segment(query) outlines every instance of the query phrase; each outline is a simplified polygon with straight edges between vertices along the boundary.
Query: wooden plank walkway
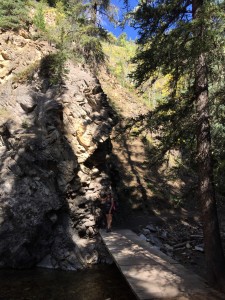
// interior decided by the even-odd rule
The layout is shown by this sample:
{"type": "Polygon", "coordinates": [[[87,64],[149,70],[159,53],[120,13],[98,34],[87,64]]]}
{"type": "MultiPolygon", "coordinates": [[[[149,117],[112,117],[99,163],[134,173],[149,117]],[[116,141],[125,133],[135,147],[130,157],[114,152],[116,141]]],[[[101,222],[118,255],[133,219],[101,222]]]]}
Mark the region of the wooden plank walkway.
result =
{"type": "Polygon", "coordinates": [[[143,300],[156,299],[175,299],[184,300],[188,299],[197,300],[213,300],[217,299],[224,300],[225,296],[220,294],[209,288],[202,278],[186,269],[175,261],[150,245],[146,242],[141,240],[136,234],[129,230],[117,230],[107,234],[103,229],[100,233],[103,241],[118,267],[125,277],[128,283],[137,297],[137,299],[143,300]]]}

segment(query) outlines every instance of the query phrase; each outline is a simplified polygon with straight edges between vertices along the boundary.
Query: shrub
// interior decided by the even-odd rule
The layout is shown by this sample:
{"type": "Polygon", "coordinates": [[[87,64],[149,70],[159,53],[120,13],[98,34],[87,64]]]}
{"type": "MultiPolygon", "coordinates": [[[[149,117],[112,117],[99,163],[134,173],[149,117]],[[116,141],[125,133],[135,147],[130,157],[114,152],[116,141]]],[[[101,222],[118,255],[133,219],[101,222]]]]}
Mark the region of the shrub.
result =
{"type": "Polygon", "coordinates": [[[66,54],[62,51],[58,51],[57,53],[47,55],[41,60],[40,69],[40,76],[44,78],[48,78],[51,84],[61,84],[66,75],[67,71],[65,67],[65,63],[67,58],[66,54]]]}
{"type": "Polygon", "coordinates": [[[28,11],[26,7],[26,3],[27,4],[25,0],[1,0],[0,3],[0,28],[5,29],[3,30],[14,29],[18,29],[26,26],[26,22],[27,22],[29,18],[28,15],[28,11]]]}
{"type": "Polygon", "coordinates": [[[42,2],[37,5],[36,13],[35,13],[33,21],[35,26],[40,30],[43,31],[47,30],[46,29],[45,18],[44,11],[44,7],[42,2]]]}

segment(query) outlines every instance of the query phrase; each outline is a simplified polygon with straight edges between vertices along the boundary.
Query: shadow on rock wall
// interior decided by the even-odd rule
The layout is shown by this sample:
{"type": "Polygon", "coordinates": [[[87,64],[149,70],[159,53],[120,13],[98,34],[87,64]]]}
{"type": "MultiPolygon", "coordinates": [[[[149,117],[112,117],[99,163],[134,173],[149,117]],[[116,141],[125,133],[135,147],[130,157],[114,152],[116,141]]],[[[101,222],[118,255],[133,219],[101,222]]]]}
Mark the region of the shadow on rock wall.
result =
{"type": "MultiPolygon", "coordinates": [[[[66,200],[66,192],[68,184],[80,186],[77,174],[78,166],[77,159],[69,145],[63,133],[62,123],[62,105],[39,94],[32,94],[33,104],[35,107],[33,114],[34,124],[22,124],[23,128],[17,130],[10,134],[13,130],[13,121],[4,124],[5,130],[8,134],[7,150],[3,153],[1,163],[1,200],[2,204],[0,236],[1,236],[0,252],[2,266],[18,267],[30,267],[36,265],[44,257],[48,254],[51,256],[51,264],[56,267],[65,268],[64,264],[70,263],[72,268],[77,268],[81,266],[81,263],[74,254],[74,245],[68,232],[68,204],[66,200]],[[70,256],[69,260],[66,259],[65,255],[70,256]],[[68,253],[64,254],[66,248],[68,253]]],[[[28,107],[24,105],[24,109],[31,114],[32,107],[28,107]]]]}

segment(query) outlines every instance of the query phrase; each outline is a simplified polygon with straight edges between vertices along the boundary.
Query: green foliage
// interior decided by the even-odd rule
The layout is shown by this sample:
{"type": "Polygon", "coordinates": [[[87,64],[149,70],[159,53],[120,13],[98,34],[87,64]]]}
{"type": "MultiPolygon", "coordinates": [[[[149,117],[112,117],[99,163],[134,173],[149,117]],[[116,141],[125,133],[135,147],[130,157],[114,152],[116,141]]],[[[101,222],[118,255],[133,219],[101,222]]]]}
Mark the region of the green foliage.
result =
{"type": "Polygon", "coordinates": [[[167,77],[160,77],[154,84],[153,88],[147,83],[143,88],[138,90],[135,88],[133,80],[132,81],[128,74],[134,70],[135,65],[131,63],[131,59],[134,55],[137,47],[133,41],[125,40],[124,46],[119,46],[117,38],[111,34],[109,34],[108,42],[102,42],[103,50],[107,58],[106,64],[109,72],[116,77],[118,81],[123,87],[128,89],[133,96],[133,98],[145,103],[149,109],[153,109],[160,100],[168,94],[168,90],[167,90],[162,83],[169,81],[167,77]]]}
{"type": "Polygon", "coordinates": [[[195,160],[196,154],[196,131],[197,121],[194,104],[195,94],[195,62],[201,53],[206,53],[206,61],[208,68],[210,107],[212,116],[211,120],[216,174],[217,182],[222,182],[221,177],[222,173],[221,166],[225,158],[223,149],[225,145],[223,109],[224,87],[225,61],[225,42],[223,33],[225,28],[224,1],[204,1],[204,6],[197,19],[192,19],[191,1],[140,1],[140,3],[133,14],[133,26],[139,30],[138,48],[135,56],[132,61],[137,67],[130,77],[135,80],[137,86],[143,86],[147,83],[151,88],[160,76],[169,76],[169,80],[164,84],[169,84],[167,88],[168,92],[159,100],[148,124],[158,137],[159,149],[164,153],[169,149],[175,148],[181,151],[184,162],[195,169],[197,164],[195,160]],[[203,28],[203,38],[199,38],[199,32],[203,28]]]}
{"type": "Polygon", "coordinates": [[[114,36],[111,32],[108,34],[108,38],[107,39],[110,44],[116,45],[117,44],[117,40],[116,36],[114,36]]]}
{"type": "Polygon", "coordinates": [[[52,1],[48,3],[56,7],[49,7],[46,1],[42,0],[36,5],[36,9],[33,21],[39,31],[38,36],[44,39],[46,39],[51,43],[55,43],[56,49],[57,47],[57,52],[46,56],[41,60],[40,67],[40,75],[44,78],[48,78],[51,84],[61,84],[65,78],[67,73],[65,66],[66,61],[69,55],[69,46],[70,46],[68,33],[71,28],[66,17],[65,8],[65,4],[61,1],[52,1]]]}
{"type": "Polygon", "coordinates": [[[55,43],[57,48],[62,48],[62,31],[63,33],[63,52],[75,59],[88,64],[96,71],[100,64],[104,62],[105,58],[102,48],[101,39],[107,39],[107,32],[101,27],[95,25],[93,21],[89,18],[91,1],[85,4],[79,0],[72,0],[68,1],[54,1],[54,7],[48,7],[42,0],[37,6],[34,22],[39,31],[39,36],[46,39],[51,43],[55,43]],[[48,25],[47,19],[50,17],[51,21],[48,25]],[[46,18],[47,14],[48,18],[46,18]]]}
{"type": "Polygon", "coordinates": [[[45,15],[44,12],[44,4],[42,0],[37,6],[33,20],[34,24],[39,30],[43,32],[46,31],[45,15]]]}
{"type": "Polygon", "coordinates": [[[117,38],[111,34],[109,34],[108,42],[103,42],[103,50],[107,58],[107,65],[109,70],[118,80],[120,84],[124,87],[128,88],[131,92],[135,93],[139,92],[139,96],[140,101],[144,102],[151,110],[166,97],[169,95],[168,83],[171,77],[167,76],[160,75],[157,80],[153,83],[151,77],[138,91],[135,87],[134,82],[130,77],[129,74],[134,70],[135,66],[131,61],[132,58],[135,54],[137,47],[133,40],[128,41],[126,34],[122,34],[117,38]],[[120,39],[120,42],[117,41],[120,39]]]}
{"type": "Polygon", "coordinates": [[[27,1],[25,0],[1,0],[0,3],[0,28],[7,30],[10,29],[18,29],[26,26],[26,22],[30,19],[28,18],[27,1]]]}
{"type": "Polygon", "coordinates": [[[119,46],[117,45],[117,41],[116,39],[116,43],[104,42],[103,45],[103,50],[106,55],[108,58],[108,66],[113,75],[115,75],[118,80],[121,84],[123,86],[125,86],[132,89],[134,87],[133,86],[129,77],[127,76],[129,72],[133,69],[133,67],[129,62],[129,61],[134,54],[135,52],[136,47],[134,43],[132,41],[130,42],[127,41],[125,45],[123,46],[119,46]]]}
{"type": "Polygon", "coordinates": [[[126,46],[127,39],[127,35],[124,31],[118,38],[117,42],[118,46],[124,47],[125,46],[126,46]]]}
{"type": "Polygon", "coordinates": [[[59,49],[57,53],[50,54],[46,56],[41,60],[40,69],[40,75],[44,78],[48,78],[51,84],[62,84],[67,74],[67,69],[65,68],[65,64],[68,57],[67,56],[67,52],[64,48],[64,43],[65,33],[62,29],[61,36],[61,42],[59,45],[59,49]]]}
{"type": "MultiPolygon", "coordinates": [[[[216,1],[205,1],[204,9],[198,19],[193,20],[191,16],[190,5],[189,1],[175,1],[171,2],[158,1],[157,6],[154,0],[150,2],[143,1],[138,7],[133,15],[134,19],[134,26],[139,29],[140,37],[137,42],[139,46],[137,53],[133,61],[138,64],[136,70],[133,74],[133,78],[136,80],[138,85],[147,80],[159,70],[165,74],[169,74],[173,77],[172,86],[182,76],[188,73],[192,80],[194,73],[194,62],[200,52],[205,52],[221,54],[222,38],[221,33],[224,29],[224,23],[222,19],[225,15],[221,15],[221,8],[216,1]],[[205,27],[204,36],[204,42],[199,38],[197,30],[203,26],[203,22],[205,27]]],[[[207,62],[211,70],[212,64],[212,59],[217,58],[214,56],[208,56],[207,62]]]]}
{"type": "MultiPolygon", "coordinates": [[[[64,52],[65,52],[75,59],[81,62],[86,63],[92,67],[95,72],[98,69],[99,65],[105,62],[105,56],[102,47],[101,40],[108,40],[108,33],[98,23],[101,13],[107,14],[110,19],[115,11],[111,6],[110,1],[91,1],[83,2],[79,0],[59,1],[45,1],[43,0],[36,4],[36,12],[34,18],[34,23],[39,31],[37,36],[46,39],[51,43],[55,43],[57,48],[60,48],[61,38],[61,32],[64,32],[64,52]],[[47,3],[51,6],[50,8],[47,3]]],[[[109,38],[113,39],[112,34],[109,38]]]]}
{"type": "Polygon", "coordinates": [[[84,4],[77,0],[71,0],[68,4],[67,9],[67,13],[69,21],[70,26],[70,38],[71,48],[76,59],[79,58],[83,59],[84,62],[90,65],[95,72],[98,69],[99,65],[105,61],[105,57],[102,48],[101,40],[107,39],[107,32],[103,28],[99,26],[97,27],[95,23],[92,19],[87,19],[87,14],[89,11],[90,3],[84,4]]]}
{"type": "Polygon", "coordinates": [[[115,22],[117,11],[117,10],[116,6],[110,3],[110,0],[90,0],[85,2],[88,15],[90,16],[90,20],[93,25],[97,27],[101,26],[101,22],[100,18],[103,16],[105,17],[111,22],[115,23],[116,21],[115,22]]]}

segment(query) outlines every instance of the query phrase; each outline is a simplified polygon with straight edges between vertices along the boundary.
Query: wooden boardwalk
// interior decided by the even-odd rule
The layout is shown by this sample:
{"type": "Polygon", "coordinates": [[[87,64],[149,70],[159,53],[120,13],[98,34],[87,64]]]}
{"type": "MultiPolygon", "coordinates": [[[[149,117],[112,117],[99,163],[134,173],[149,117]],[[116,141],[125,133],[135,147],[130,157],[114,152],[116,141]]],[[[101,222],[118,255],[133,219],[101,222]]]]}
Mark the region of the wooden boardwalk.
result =
{"type": "Polygon", "coordinates": [[[208,287],[202,278],[189,271],[172,259],[153,247],[146,242],[141,240],[136,234],[129,230],[117,230],[107,234],[103,229],[100,233],[103,241],[118,267],[125,277],[128,283],[137,297],[137,299],[145,300],[152,299],[177,299],[184,300],[188,299],[197,300],[206,300],[225,299],[225,295],[221,295],[208,287]]]}

